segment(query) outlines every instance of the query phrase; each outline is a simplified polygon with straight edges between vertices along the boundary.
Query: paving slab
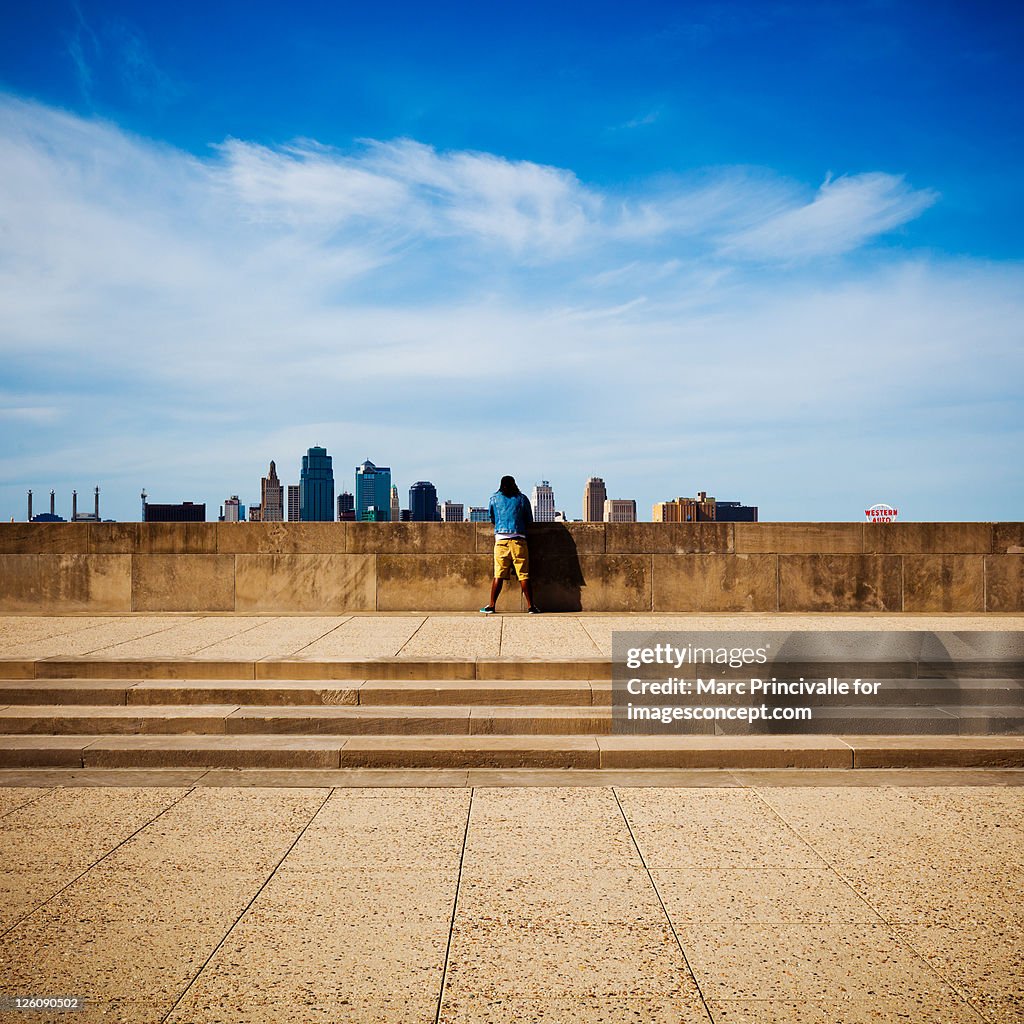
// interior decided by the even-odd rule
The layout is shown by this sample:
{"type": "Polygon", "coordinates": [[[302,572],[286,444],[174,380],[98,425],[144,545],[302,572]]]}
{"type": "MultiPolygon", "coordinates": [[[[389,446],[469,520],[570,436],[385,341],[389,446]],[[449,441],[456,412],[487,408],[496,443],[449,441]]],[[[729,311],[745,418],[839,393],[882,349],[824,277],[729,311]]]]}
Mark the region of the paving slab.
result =
{"type": "Polygon", "coordinates": [[[365,616],[353,615],[323,636],[304,647],[301,652],[301,657],[317,660],[342,660],[389,657],[396,656],[402,648],[422,625],[427,617],[422,615],[410,616],[365,616]]]}
{"type": "MultiPolygon", "coordinates": [[[[119,643],[149,637],[155,645],[161,633],[180,625],[182,621],[178,616],[145,615],[141,616],[117,616],[97,618],[55,617],[46,619],[52,625],[45,633],[32,637],[27,637],[19,644],[5,646],[2,653],[6,656],[20,656],[36,659],[58,656],[83,656],[119,643]]],[[[0,623],[10,620],[3,618],[0,623]]]]}
{"type": "Polygon", "coordinates": [[[944,1000],[950,1007],[964,1006],[965,1000],[883,924],[796,924],[792,923],[694,924],[676,922],[676,929],[701,990],[707,1000],[811,1000],[898,1005],[909,1014],[919,1002],[935,1005],[944,1000]]]}
{"type": "Polygon", "coordinates": [[[348,620],[349,616],[296,616],[269,618],[237,635],[215,642],[201,649],[199,653],[206,657],[228,660],[249,658],[253,660],[280,655],[294,655],[323,638],[348,620]]]}
{"type": "MultiPolygon", "coordinates": [[[[180,619],[171,627],[149,635],[105,645],[94,650],[90,654],[115,659],[143,658],[147,659],[168,658],[196,655],[226,639],[242,639],[249,631],[274,621],[266,617],[228,616],[203,617],[180,619]]],[[[252,658],[247,654],[242,657],[252,658]]]]}

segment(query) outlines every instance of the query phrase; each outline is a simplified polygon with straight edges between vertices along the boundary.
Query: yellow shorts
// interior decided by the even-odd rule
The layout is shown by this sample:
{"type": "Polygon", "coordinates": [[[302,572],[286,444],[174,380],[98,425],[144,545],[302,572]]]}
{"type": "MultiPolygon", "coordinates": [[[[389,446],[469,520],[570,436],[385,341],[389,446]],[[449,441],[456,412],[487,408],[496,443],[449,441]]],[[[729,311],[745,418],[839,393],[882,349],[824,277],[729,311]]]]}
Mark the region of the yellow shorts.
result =
{"type": "Polygon", "coordinates": [[[494,578],[505,580],[510,579],[510,570],[514,567],[518,580],[524,580],[529,578],[529,559],[526,541],[521,539],[512,538],[496,541],[494,547],[494,578]]]}

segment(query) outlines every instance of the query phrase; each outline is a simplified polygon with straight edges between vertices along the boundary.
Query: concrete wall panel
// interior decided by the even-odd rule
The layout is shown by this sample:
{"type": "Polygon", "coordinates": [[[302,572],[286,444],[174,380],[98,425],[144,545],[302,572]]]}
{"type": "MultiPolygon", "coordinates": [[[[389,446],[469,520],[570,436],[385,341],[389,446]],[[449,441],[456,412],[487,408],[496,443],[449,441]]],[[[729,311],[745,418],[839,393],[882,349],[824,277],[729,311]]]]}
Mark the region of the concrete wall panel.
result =
{"type": "Polygon", "coordinates": [[[770,554],[723,554],[710,553],[687,555],[653,555],[653,610],[658,611],[775,611],[777,606],[776,570],[777,556],[770,554]]]}
{"type": "Polygon", "coordinates": [[[132,607],[134,611],[177,611],[192,612],[234,611],[234,556],[207,554],[146,554],[132,555],[132,607]]]}
{"type": "Polygon", "coordinates": [[[374,610],[376,580],[373,555],[319,554],[240,554],[234,557],[234,610],[239,613],[252,614],[301,612],[326,615],[346,612],[374,610]]]}
{"type": "Polygon", "coordinates": [[[779,556],[779,611],[867,612],[876,611],[897,612],[902,610],[902,559],[898,556],[874,555],[793,554],[779,556]]]}
{"type": "Polygon", "coordinates": [[[223,554],[326,554],[345,553],[348,549],[348,529],[351,524],[344,522],[259,522],[255,523],[214,523],[216,530],[216,552],[223,554]]]}
{"type": "Polygon", "coordinates": [[[372,554],[472,554],[476,549],[476,524],[464,523],[435,523],[431,522],[379,523],[360,522],[348,524],[349,552],[372,554]]]}
{"type": "Polygon", "coordinates": [[[87,611],[94,613],[124,613],[132,610],[132,555],[40,554],[39,559],[39,599],[42,607],[55,613],[87,611]]]}
{"type": "Polygon", "coordinates": [[[984,612],[984,555],[903,555],[904,587],[903,610],[910,612],[984,612]]]}
{"type": "Polygon", "coordinates": [[[734,549],[734,524],[728,523],[609,523],[604,526],[606,533],[605,550],[609,553],[686,554],[695,553],[727,553],[734,549]]]}
{"type": "Polygon", "coordinates": [[[864,523],[738,523],[734,525],[735,535],[735,550],[739,553],[861,553],[863,549],[864,523]]]}
{"type": "MultiPolygon", "coordinates": [[[[376,556],[376,608],[381,611],[474,610],[487,604],[494,562],[490,555],[475,554],[427,555],[383,554],[376,556]]],[[[517,591],[519,584],[511,584],[517,591]]]]}
{"type": "Polygon", "coordinates": [[[985,560],[986,612],[1024,612],[1024,554],[989,555],[985,560]]]}
{"type": "Polygon", "coordinates": [[[981,523],[895,522],[897,523],[864,524],[864,551],[868,553],[889,554],[907,553],[922,554],[988,553],[992,551],[993,528],[991,523],[981,523]]]}

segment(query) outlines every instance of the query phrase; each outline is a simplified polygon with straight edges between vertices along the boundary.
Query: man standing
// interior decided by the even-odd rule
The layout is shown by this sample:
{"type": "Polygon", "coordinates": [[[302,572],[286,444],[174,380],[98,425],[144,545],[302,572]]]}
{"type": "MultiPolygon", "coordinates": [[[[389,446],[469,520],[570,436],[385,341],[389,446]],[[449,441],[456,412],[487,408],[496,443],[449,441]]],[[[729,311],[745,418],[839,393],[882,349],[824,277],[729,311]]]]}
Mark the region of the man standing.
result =
{"type": "Polygon", "coordinates": [[[495,528],[494,563],[494,576],[488,605],[480,610],[485,614],[494,614],[497,598],[513,567],[528,605],[529,614],[538,614],[539,610],[534,603],[529,575],[529,558],[525,531],[533,522],[532,511],[529,500],[520,491],[513,476],[502,476],[498,491],[489,499],[489,516],[495,528]]]}

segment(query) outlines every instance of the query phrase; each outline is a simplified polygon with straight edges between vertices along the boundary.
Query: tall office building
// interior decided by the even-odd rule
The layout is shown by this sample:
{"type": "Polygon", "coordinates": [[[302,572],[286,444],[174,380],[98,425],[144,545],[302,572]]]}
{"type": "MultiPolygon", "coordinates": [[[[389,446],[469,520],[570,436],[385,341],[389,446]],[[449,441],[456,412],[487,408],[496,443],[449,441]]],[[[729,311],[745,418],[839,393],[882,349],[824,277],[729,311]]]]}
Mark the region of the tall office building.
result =
{"type": "Polygon", "coordinates": [[[366,517],[366,512],[371,507],[375,508],[376,518],[372,521],[389,521],[391,506],[391,467],[378,467],[368,460],[355,469],[355,502],[356,520],[363,521],[366,517]]]}
{"type": "Polygon", "coordinates": [[[300,488],[298,485],[288,485],[287,490],[287,517],[289,522],[300,521],[301,517],[300,488]]]}
{"type": "Polygon", "coordinates": [[[344,491],[337,496],[337,521],[353,521],[355,518],[355,508],[354,497],[350,492],[344,491]]]}
{"type": "Polygon", "coordinates": [[[445,522],[462,522],[464,519],[464,504],[447,500],[441,504],[441,520],[445,522]]]}
{"type": "Polygon", "coordinates": [[[397,522],[401,520],[401,506],[397,486],[392,485],[391,489],[390,508],[390,516],[392,522],[397,522]]]}
{"type": "Polygon", "coordinates": [[[248,510],[248,518],[250,522],[259,522],[263,521],[263,516],[261,504],[252,504],[248,510]]]}
{"type": "Polygon", "coordinates": [[[468,516],[467,521],[472,522],[490,522],[489,507],[482,507],[470,506],[468,510],[468,516]]]}
{"type": "Polygon", "coordinates": [[[309,449],[307,455],[303,456],[300,477],[300,521],[334,521],[334,481],[332,463],[332,458],[323,447],[315,446],[309,449]]]}
{"type": "Polygon", "coordinates": [[[284,501],[283,488],[277,475],[275,462],[271,459],[268,476],[261,478],[261,499],[262,521],[269,522],[281,522],[284,518],[284,501]]]}
{"type": "Polygon", "coordinates": [[[607,498],[607,491],[604,480],[598,477],[590,477],[586,483],[583,500],[583,521],[588,522],[603,522],[604,504],[607,498]]]}
{"type": "Polygon", "coordinates": [[[636,501],[632,499],[605,499],[603,517],[605,522],[613,523],[617,522],[632,523],[636,522],[636,501]]]}
{"type": "Polygon", "coordinates": [[[412,514],[412,521],[425,522],[439,521],[436,487],[430,481],[416,481],[409,490],[409,508],[412,514]]]}
{"type": "Polygon", "coordinates": [[[535,522],[554,522],[556,512],[554,494],[549,481],[543,480],[540,484],[534,486],[532,494],[532,502],[533,518],[535,522]]]}
{"type": "Polygon", "coordinates": [[[225,500],[223,507],[223,514],[220,521],[229,522],[241,522],[246,520],[246,509],[245,505],[241,503],[238,495],[234,495],[225,500]]]}

